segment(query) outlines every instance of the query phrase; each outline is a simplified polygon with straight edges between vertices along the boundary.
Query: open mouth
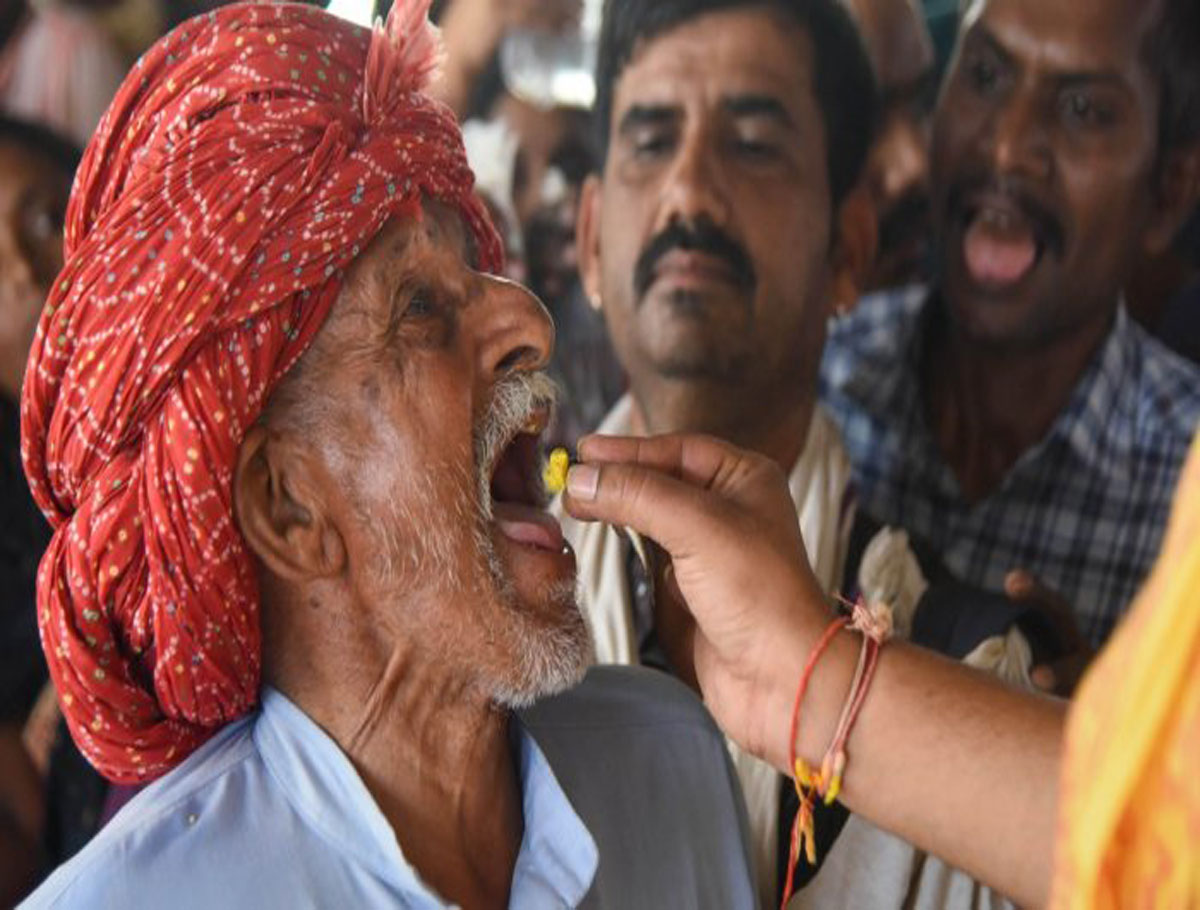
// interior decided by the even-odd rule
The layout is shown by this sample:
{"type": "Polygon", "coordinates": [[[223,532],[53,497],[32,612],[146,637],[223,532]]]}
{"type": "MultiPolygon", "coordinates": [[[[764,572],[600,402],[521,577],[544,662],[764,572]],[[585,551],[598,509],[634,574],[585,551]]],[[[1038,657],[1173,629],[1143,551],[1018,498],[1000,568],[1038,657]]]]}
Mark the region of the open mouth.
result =
{"type": "Polygon", "coordinates": [[[1013,199],[1002,195],[986,195],[965,208],[962,244],[963,259],[973,281],[980,286],[1000,290],[1011,288],[1019,284],[1035,270],[1047,249],[1047,232],[1041,223],[1013,199]]]}
{"type": "Polygon", "coordinates": [[[501,534],[518,544],[556,552],[563,551],[564,539],[559,522],[545,511],[547,496],[541,478],[541,438],[549,419],[549,412],[543,409],[535,412],[501,449],[491,471],[490,491],[493,519],[501,534]]]}

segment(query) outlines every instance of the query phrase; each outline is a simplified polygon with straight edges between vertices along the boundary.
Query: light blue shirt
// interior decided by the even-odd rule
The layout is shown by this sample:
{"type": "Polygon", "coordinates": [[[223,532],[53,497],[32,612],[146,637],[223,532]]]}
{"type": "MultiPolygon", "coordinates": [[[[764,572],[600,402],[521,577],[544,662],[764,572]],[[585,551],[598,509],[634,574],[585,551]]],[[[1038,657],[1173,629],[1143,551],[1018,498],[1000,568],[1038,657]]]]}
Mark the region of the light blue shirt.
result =
{"type": "MultiPolygon", "coordinates": [[[[258,714],[229,726],[178,768],[134,798],[81,854],[59,869],[23,906],[29,908],[323,908],[442,908],[448,906],[407,862],[394,833],[347,757],[316,724],[279,692],[266,689],[258,714]]],[[[743,809],[722,738],[696,698],[666,675],[634,668],[596,667],[576,690],[540,703],[514,722],[514,752],[523,792],[524,833],[513,875],[510,908],[751,908],[754,901],[743,809]]]]}

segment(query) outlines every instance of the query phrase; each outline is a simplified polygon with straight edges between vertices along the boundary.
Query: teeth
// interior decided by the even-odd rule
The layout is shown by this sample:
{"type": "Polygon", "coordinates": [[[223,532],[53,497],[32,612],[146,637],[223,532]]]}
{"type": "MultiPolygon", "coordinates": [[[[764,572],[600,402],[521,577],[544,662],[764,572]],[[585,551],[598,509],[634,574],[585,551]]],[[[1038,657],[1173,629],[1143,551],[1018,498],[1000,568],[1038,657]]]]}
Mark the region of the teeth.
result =
{"type": "Polygon", "coordinates": [[[544,414],[535,411],[529,415],[521,429],[521,432],[530,435],[537,436],[541,434],[545,427],[546,423],[544,414]]]}
{"type": "Polygon", "coordinates": [[[988,207],[981,210],[979,216],[981,221],[990,226],[1003,230],[1007,230],[1016,226],[1018,219],[1016,215],[1012,212],[988,207]]]}

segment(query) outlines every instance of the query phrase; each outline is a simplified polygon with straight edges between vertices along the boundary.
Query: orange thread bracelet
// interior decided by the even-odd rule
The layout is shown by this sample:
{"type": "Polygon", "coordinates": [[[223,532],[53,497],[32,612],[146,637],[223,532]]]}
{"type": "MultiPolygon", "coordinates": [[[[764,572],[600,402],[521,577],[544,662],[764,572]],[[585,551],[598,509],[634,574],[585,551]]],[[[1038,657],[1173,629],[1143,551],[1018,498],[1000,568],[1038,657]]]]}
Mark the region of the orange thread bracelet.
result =
{"type": "Polygon", "coordinates": [[[802,702],[816,665],[836,636],[850,621],[843,616],[833,620],[811,652],[804,667],[793,706],[789,745],[789,755],[793,778],[800,804],[792,828],[786,877],[781,908],[785,907],[792,893],[795,869],[802,843],[811,862],[815,864],[815,846],[812,814],[814,789],[809,771],[797,755],[797,743],[802,702]]]}
{"type": "Polygon", "coordinates": [[[826,805],[830,805],[839,797],[846,761],[846,743],[864,703],[878,663],[879,653],[884,643],[890,639],[893,631],[892,611],[886,604],[867,605],[861,598],[852,604],[843,601],[852,611],[849,628],[862,634],[863,640],[853,682],[832,740],[822,761],[821,774],[818,789],[826,805]]]}
{"type": "Polygon", "coordinates": [[[803,670],[792,713],[789,748],[793,780],[800,803],[792,828],[786,878],[781,907],[785,910],[793,889],[795,869],[802,848],[810,865],[816,865],[816,854],[813,812],[816,798],[820,796],[830,806],[840,793],[846,761],[846,743],[863,705],[878,663],[879,652],[892,633],[892,617],[890,608],[883,604],[868,605],[860,598],[854,604],[841,600],[851,611],[851,617],[840,616],[831,623],[813,649],[803,670]],[[853,679],[833,737],[819,768],[814,771],[797,755],[798,735],[802,703],[816,665],[836,636],[844,627],[862,633],[863,639],[853,679]]]}

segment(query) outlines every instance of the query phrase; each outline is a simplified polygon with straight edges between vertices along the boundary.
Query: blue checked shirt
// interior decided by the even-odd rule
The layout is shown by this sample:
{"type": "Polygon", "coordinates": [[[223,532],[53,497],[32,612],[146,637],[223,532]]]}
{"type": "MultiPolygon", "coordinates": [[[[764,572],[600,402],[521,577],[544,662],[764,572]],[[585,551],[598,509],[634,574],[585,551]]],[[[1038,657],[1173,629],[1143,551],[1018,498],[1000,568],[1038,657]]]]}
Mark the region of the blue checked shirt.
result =
{"type": "Polygon", "coordinates": [[[1047,436],[1019,459],[996,491],[974,505],[966,501],[926,422],[918,380],[928,289],[916,287],[867,297],[831,331],[821,372],[821,399],[842,430],[864,508],[881,522],[902,526],[937,550],[950,571],[969,583],[1000,592],[1007,571],[1025,567],[1071,602],[1083,632],[1096,647],[1107,638],[1151,567],[1160,545],[1177,481],[1200,416],[1200,370],[1170,352],[1133,323],[1122,307],[1112,330],[1047,436]]]}

